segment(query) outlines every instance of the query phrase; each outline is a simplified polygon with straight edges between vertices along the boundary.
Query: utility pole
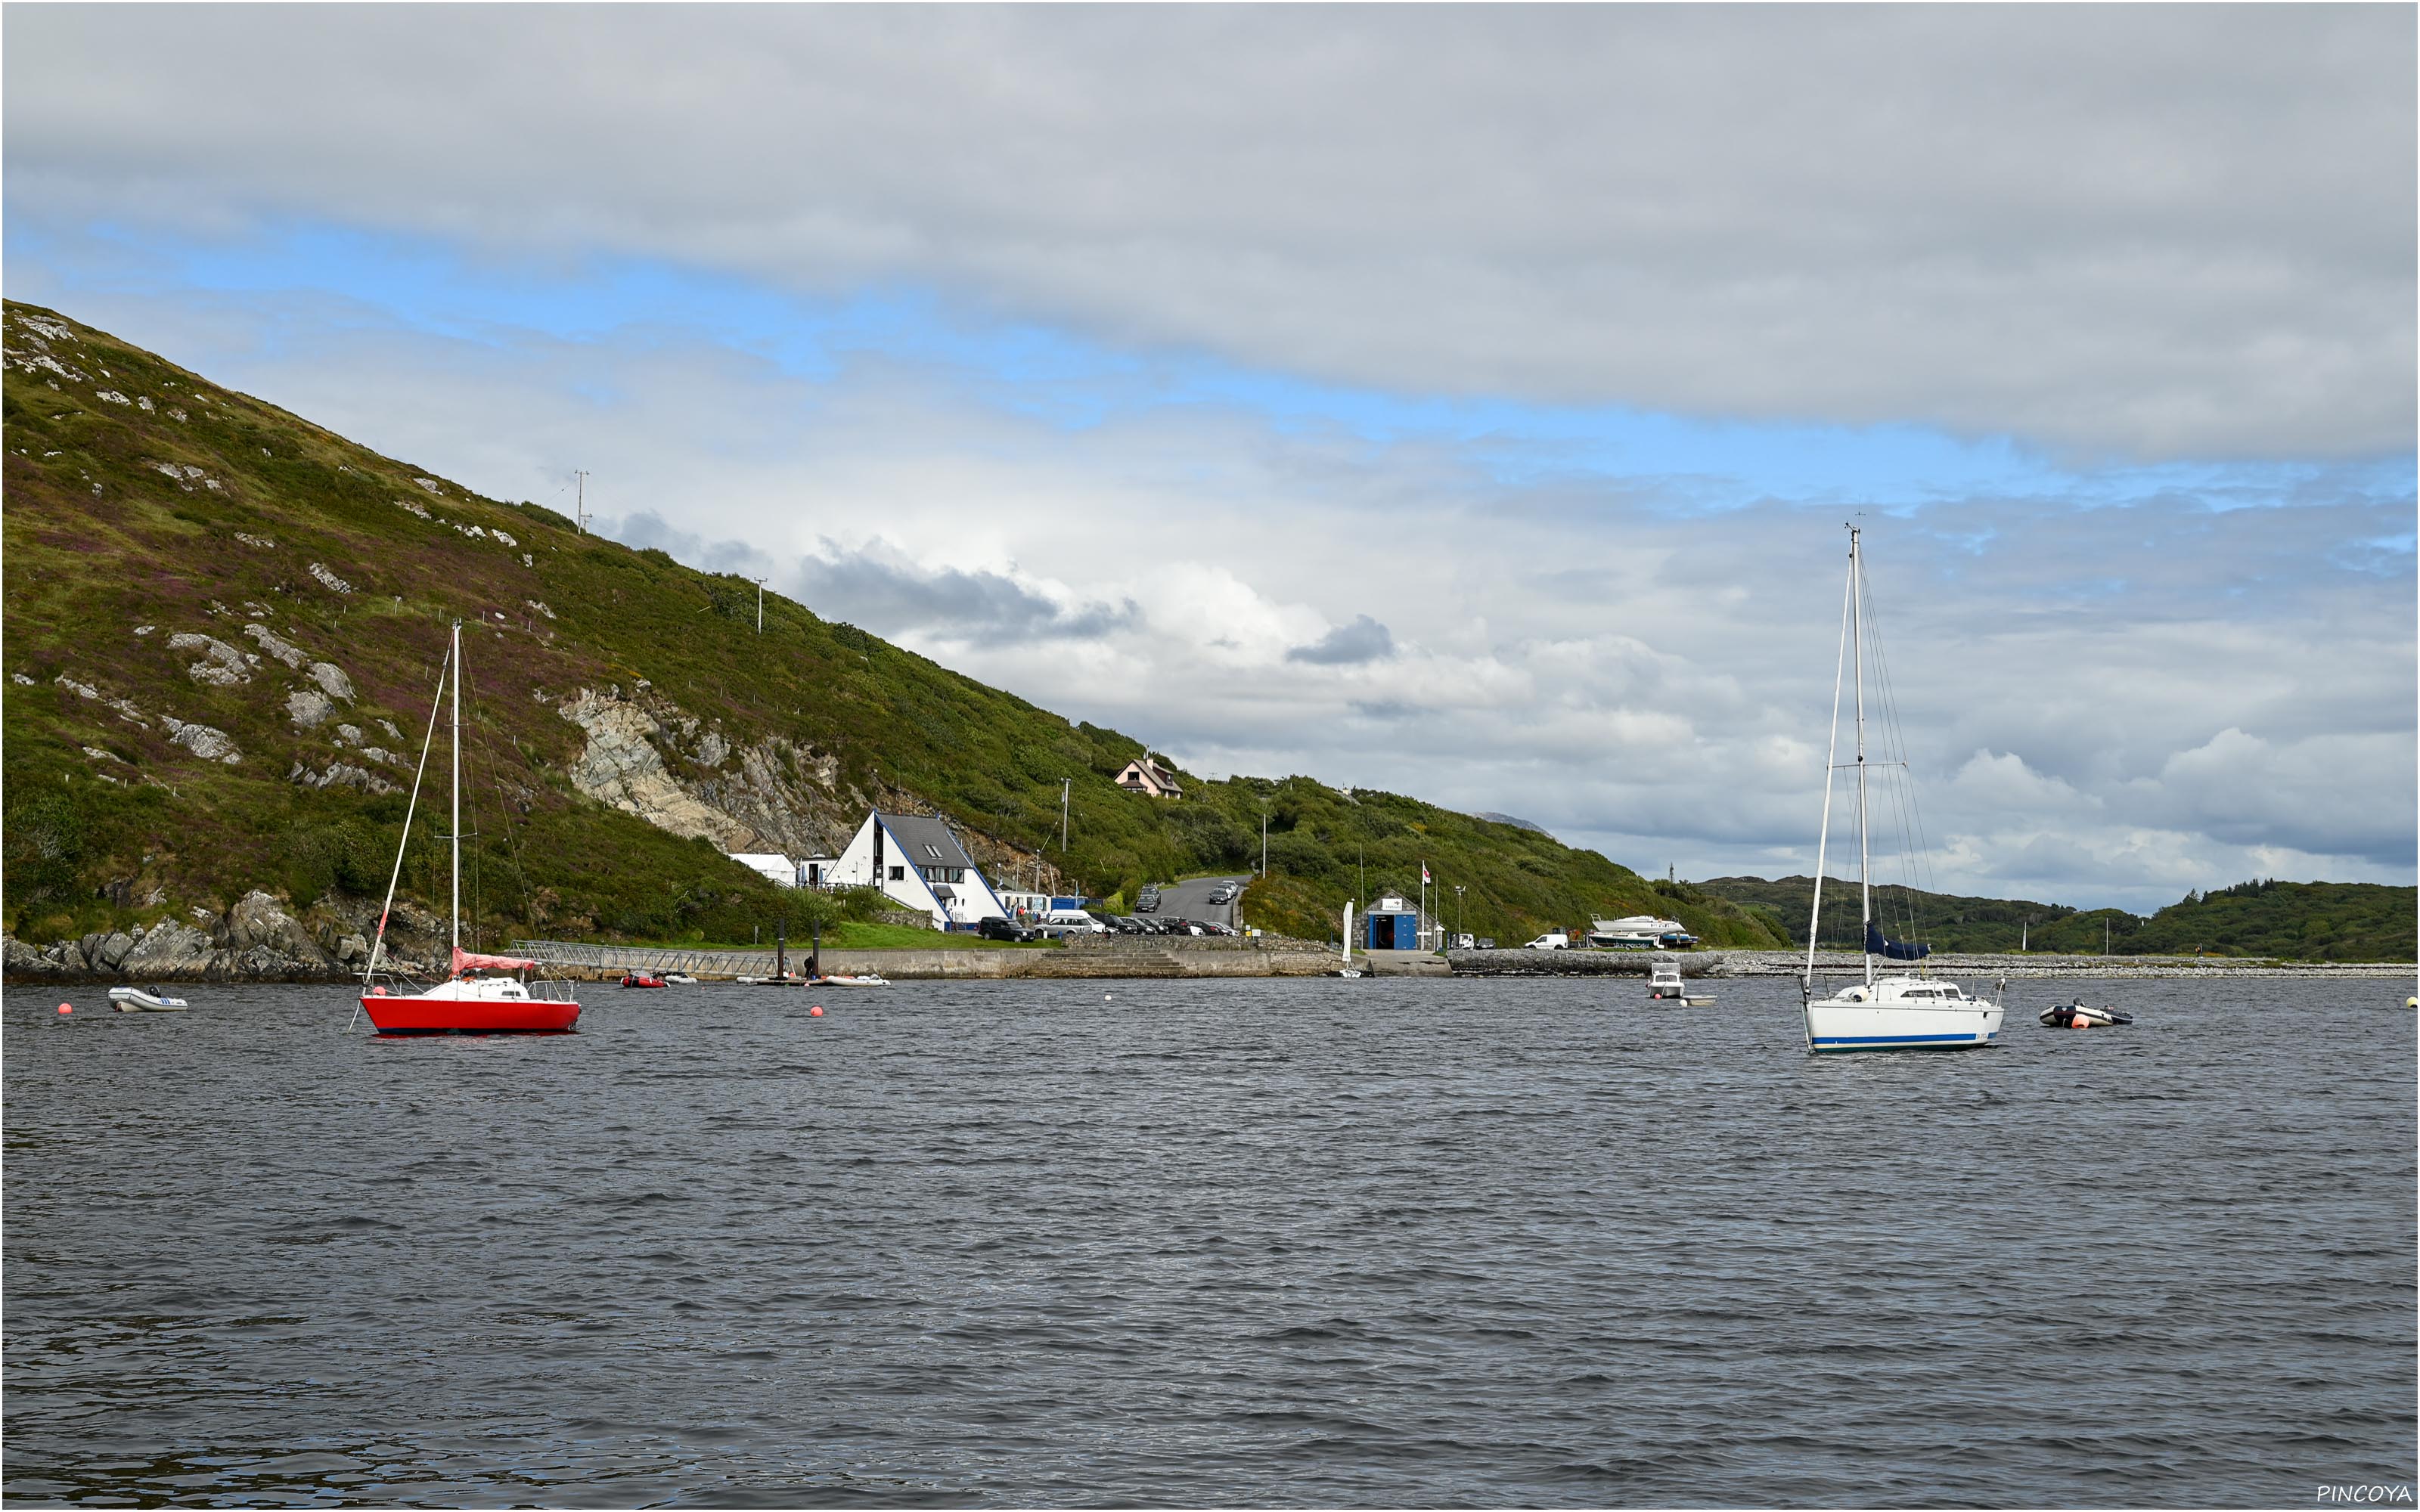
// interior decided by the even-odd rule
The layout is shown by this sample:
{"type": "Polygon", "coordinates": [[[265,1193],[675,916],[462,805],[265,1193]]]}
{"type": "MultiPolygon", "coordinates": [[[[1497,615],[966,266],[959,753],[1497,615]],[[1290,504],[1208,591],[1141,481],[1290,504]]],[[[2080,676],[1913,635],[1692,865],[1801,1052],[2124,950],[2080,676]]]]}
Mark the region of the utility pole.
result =
{"type": "Polygon", "coordinates": [[[1461,925],[1464,921],[1463,895],[1466,889],[1464,885],[1455,885],[1453,889],[1457,900],[1455,920],[1457,936],[1461,933],[1461,925]]]}
{"type": "Polygon", "coordinates": [[[590,474],[585,470],[575,470],[576,492],[575,516],[580,532],[584,534],[586,518],[584,508],[584,478],[590,474]]]}
{"type": "Polygon", "coordinates": [[[1068,820],[1070,805],[1071,779],[1063,778],[1063,840],[1062,846],[1063,857],[1066,855],[1068,846],[1068,820]]]}
{"type": "Polygon", "coordinates": [[[1264,803],[1262,808],[1262,852],[1260,874],[1264,880],[1267,874],[1267,810],[1264,803]]]}
{"type": "Polygon", "coordinates": [[[765,578],[757,577],[752,579],[757,584],[757,633],[761,636],[763,632],[763,599],[765,578]]]}

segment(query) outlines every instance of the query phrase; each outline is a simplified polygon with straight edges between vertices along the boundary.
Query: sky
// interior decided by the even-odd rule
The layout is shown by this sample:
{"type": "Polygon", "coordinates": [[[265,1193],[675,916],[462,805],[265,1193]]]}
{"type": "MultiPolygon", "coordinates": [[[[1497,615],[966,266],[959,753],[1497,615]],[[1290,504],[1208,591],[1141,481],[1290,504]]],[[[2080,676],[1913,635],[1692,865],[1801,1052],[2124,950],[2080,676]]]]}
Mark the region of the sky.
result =
{"type": "Polygon", "coordinates": [[[2412,883],[2415,842],[2415,18],[2394,7],[51,7],[0,14],[0,285],[486,494],[570,508],[577,468],[600,531],[770,586],[1049,708],[1129,733],[1203,776],[1303,774],[1522,818],[1655,875],[1806,872],[1821,815],[1849,522],[1858,523],[1922,840],[1911,878],[1945,890],[2144,911],[2249,877],[2412,883]]]}

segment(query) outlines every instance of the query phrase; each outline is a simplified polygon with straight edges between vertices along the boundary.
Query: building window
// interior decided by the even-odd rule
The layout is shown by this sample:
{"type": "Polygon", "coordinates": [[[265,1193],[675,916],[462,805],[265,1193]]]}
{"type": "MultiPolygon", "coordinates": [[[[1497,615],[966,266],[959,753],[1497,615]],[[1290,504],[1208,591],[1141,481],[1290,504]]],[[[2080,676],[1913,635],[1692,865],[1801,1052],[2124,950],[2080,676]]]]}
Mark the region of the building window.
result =
{"type": "Polygon", "coordinates": [[[894,865],[889,868],[889,877],[891,881],[896,882],[905,881],[906,867],[894,865]]]}

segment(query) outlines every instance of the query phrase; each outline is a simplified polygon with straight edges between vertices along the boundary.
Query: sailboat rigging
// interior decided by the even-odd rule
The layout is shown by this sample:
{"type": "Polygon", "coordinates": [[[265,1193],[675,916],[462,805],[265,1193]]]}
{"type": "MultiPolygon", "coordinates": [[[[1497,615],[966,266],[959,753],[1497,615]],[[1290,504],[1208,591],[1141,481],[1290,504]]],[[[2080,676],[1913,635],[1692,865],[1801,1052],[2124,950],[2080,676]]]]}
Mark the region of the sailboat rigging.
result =
{"type": "Polygon", "coordinates": [[[1865,591],[1860,528],[1852,525],[1840,656],[1836,670],[1836,685],[1802,998],[1807,1048],[1812,1053],[1976,1048],[1995,1043],[2004,1012],[1999,1003],[1967,995],[1960,985],[1922,976],[1875,976],[1875,959],[1916,963],[1930,954],[1930,946],[1888,939],[1874,916],[1870,863],[1865,656],[1865,591]],[[1814,995],[1815,961],[1822,922],[1822,901],[1844,681],[1854,695],[1855,799],[1863,959],[1862,980],[1819,999],[1814,995]]]}
{"type": "Polygon", "coordinates": [[[509,1033],[561,1033],[573,1028],[581,1007],[566,997],[535,996],[521,976],[538,969],[535,960],[466,952],[461,947],[461,688],[463,678],[460,622],[453,625],[449,648],[405,820],[404,831],[363,980],[359,1008],[381,1035],[509,1033]],[[380,982],[384,942],[437,720],[451,692],[450,968],[447,980],[417,995],[396,992],[380,982]]]}

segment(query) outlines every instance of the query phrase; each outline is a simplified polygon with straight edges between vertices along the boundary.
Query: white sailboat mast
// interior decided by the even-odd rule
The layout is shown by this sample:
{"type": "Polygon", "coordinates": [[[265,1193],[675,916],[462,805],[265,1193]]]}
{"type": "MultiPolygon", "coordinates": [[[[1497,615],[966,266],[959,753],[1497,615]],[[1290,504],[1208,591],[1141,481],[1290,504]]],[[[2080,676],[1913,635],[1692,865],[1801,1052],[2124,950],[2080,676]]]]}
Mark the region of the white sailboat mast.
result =
{"type": "Polygon", "coordinates": [[[1823,811],[1819,828],[1819,848],[1815,873],[1805,980],[1810,992],[1820,930],[1822,887],[1826,870],[1829,812],[1835,782],[1839,713],[1848,650],[1854,577],[1850,577],[1845,586],[1841,637],[1836,666],[1835,700],[1829,723],[1827,755],[1824,769],[1823,811]]]}
{"type": "Polygon", "coordinates": [[[1862,587],[1858,528],[1851,527],[1851,609],[1855,671],[1856,765],[1857,816],[1860,856],[1861,934],[1866,985],[1870,988],[1873,981],[1873,958],[1867,943],[1870,936],[1870,902],[1865,713],[1862,674],[1862,587]]]}
{"type": "Polygon", "coordinates": [[[453,625],[452,659],[454,664],[451,716],[452,736],[452,813],[451,831],[452,946],[458,957],[460,928],[459,908],[460,835],[460,693],[462,679],[460,626],[458,619],[453,625]]]}

